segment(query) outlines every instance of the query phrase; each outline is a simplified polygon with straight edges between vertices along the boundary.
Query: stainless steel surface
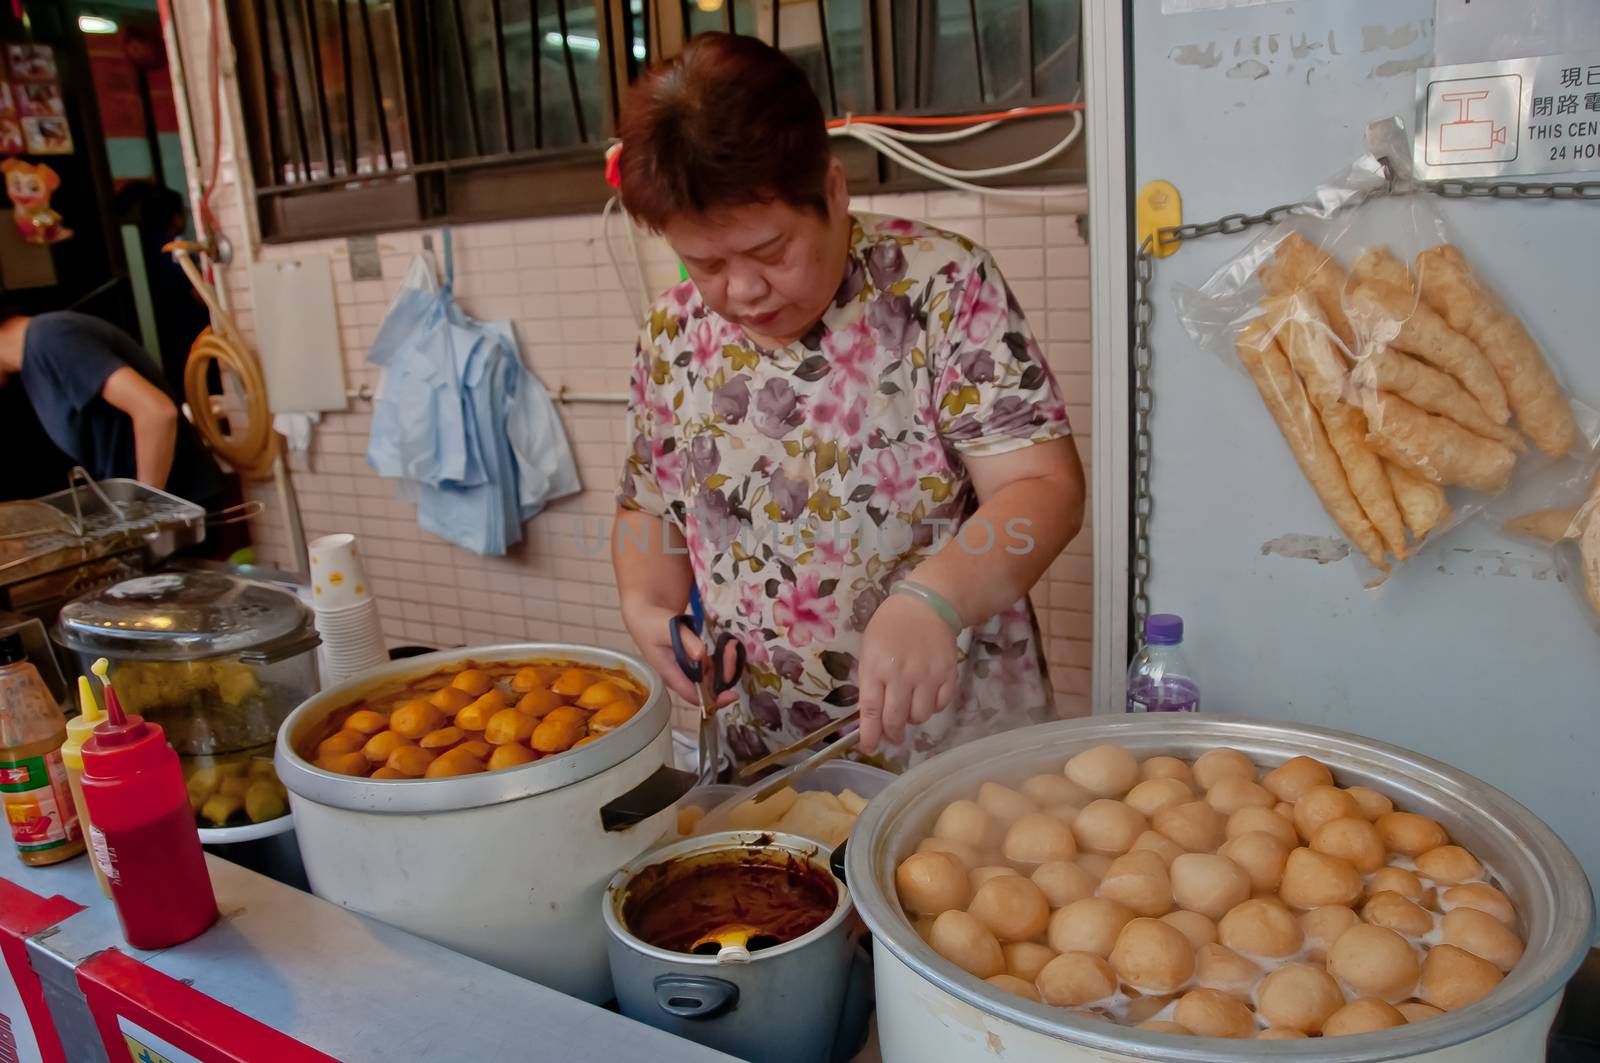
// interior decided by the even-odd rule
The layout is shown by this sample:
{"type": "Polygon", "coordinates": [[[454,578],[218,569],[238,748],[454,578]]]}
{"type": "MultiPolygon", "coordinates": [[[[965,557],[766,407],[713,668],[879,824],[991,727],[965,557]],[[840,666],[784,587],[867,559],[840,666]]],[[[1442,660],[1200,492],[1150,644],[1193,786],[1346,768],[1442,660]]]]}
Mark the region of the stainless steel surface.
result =
{"type": "Polygon", "coordinates": [[[1018,1025],[1089,1049],[1134,1054],[1158,1063],[1209,1063],[1218,1057],[1207,1040],[1163,1035],[1074,1018],[1064,1010],[1029,1002],[986,985],[944,960],[921,940],[900,908],[893,883],[896,866],[930,830],[939,810],[952,799],[971,796],[983,781],[1015,782],[1038,771],[1057,771],[1070,755],[1103,742],[1117,742],[1142,757],[1160,754],[1191,756],[1223,744],[1238,749],[1265,768],[1306,753],[1329,765],[1341,785],[1367,785],[1391,797],[1398,808],[1434,816],[1496,875],[1519,909],[1526,948],[1523,960],[1488,998],[1463,1010],[1344,1045],[1331,1057],[1326,1041],[1229,1044],[1228,1059],[1336,1059],[1342,1063],[1376,1063],[1468,1041],[1507,1024],[1559,993],[1589,948],[1595,928],[1591,887],[1571,850],[1539,819],[1505,794],[1464,773],[1409,751],[1337,731],[1219,716],[1174,717],[1145,715],[1054,722],[994,736],[933,758],[901,777],[870,802],[855,824],[846,857],[846,877],[860,913],[882,945],[924,979],[968,1004],[1018,1025]]]}
{"type": "Polygon", "coordinates": [[[315,647],[310,612],[293,593],[265,584],[215,572],[171,571],[127,580],[80,598],[62,609],[57,628],[60,639],[68,648],[84,654],[167,661],[200,659],[244,652],[286,654],[315,647]]]}
{"type": "Polygon", "coordinates": [[[795,766],[775,774],[761,784],[749,800],[760,801],[792,784],[826,762],[848,753],[860,743],[860,731],[856,730],[831,743],[795,766]]]}
{"type": "Polygon", "coordinates": [[[784,759],[794,753],[808,750],[815,742],[836,731],[859,720],[860,709],[830,722],[791,744],[744,765],[737,774],[737,779],[742,782],[753,778],[763,769],[784,759]]]}
{"type": "Polygon", "coordinates": [[[95,543],[99,554],[109,553],[125,545],[142,544],[148,561],[155,564],[182,548],[203,541],[206,512],[194,503],[128,478],[116,478],[91,483],[92,491],[76,486],[42,497],[38,501],[70,515],[75,524],[74,530],[81,539],[95,543]]]}
{"type": "Polygon", "coordinates": [[[0,604],[37,615],[53,615],[62,604],[87,591],[143,571],[204,538],[206,514],[196,505],[131,480],[109,480],[97,485],[94,494],[72,489],[28,503],[8,521],[0,521],[5,533],[0,552],[0,604]]]}
{"type": "Polygon", "coordinates": [[[848,890],[831,875],[828,852],[813,841],[795,835],[758,831],[729,831],[689,839],[649,852],[618,871],[607,888],[603,906],[611,968],[620,1008],[629,1017],[744,1058],[769,1063],[826,1063],[836,1038],[851,977],[854,947],[850,916],[853,908],[848,890]],[[648,945],[630,932],[622,916],[634,879],[646,868],[672,860],[740,850],[756,850],[802,859],[829,876],[837,891],[835,910],[821,925],[794,940],[763,950],[725,949],[717,955],[684,954],[648,945]],[[696,1015],[705,1000],[718,1001],[724,1009],[696,1015]],[[671,992],[662,982],[670,979],[682,994],[671,992]]]}
{"type": "Polygon", "coordinates": [[[701,663],[701,677],[698,683],[700,698],[700,715],[698,729],[698,778],[701,786],[717,783],[721,765],[720,732],[717,719],[719,693],[716,682],[722,672],[724,663],[714,649],[717,645],[717,633],[709,617],[702,621],[701,637],[705,655],[701,663]]]}
{"type": "Polygon", "coordinates": [[[698,754],[697,778],[700,785],[709,785],[717,782],[720,771],[721,754],[720,749],[720,733],[716,718],[714,704],[709,710],[702,704],[698,728],[697,746],[698,754]]]}
{"type": "Polygon", "coordinates": [[[13,854],[0,857],[0,876],[41,895],[62,894],[87,908],[29,941],[30,957],[41,976],[71,1063],[102,1063],[106,1058],[72,973],[79,963],[114,946],[158,971],[346,1063],[384,1063],[399,1054],[437,1060],[509,1060],[535,1057],[593,1063],[648,1059],[662,1063],[718,1063],[731,1057],[662,1033],[282,885],[212,856],[207,862],[222,915],[218,925],[190,942],[156,953],[130,949],[121,938],[112,905],[100,894],[86,858],[40,869],[22,867],[13,854]],[[529,1050],[529,1030],[538,1030],[538,1050],[529,1050]]]}
{"type": "Polygon", "coordinates": [[[303,578],[309,578],[309,560],[302,518],[297,496],[282,447],[278,447],[272,466],[274,485],[277,493],[281,518],[289,538],[291,559],[297,574],[303,578]]]}
{"type": "Polygon", "coordinates": [[[38,974],[46,1005],[68,1063],[108,1063],[109,1058],[85,999],[76,981],[75,969],[58,960],[48,949],[48,930],[26,942],[30,963],[38,974]]]}
{"type": "Polygon", "coordinates": [[[301,797],[340,809],[402,813],[437,812],[481,807],[550,792],[600,773],[643,750],[666,727],[671,708],[661,678],[638,658],[603,649],[555,643],[516,643],[457,649],[393,661],[360,677],[321,691],[296,708],[279,731],[274,765],[280,781],[301,797]],[[599,741],[515,768],[466,776],[426,780],[375,780],[335,774],[313,766],[294,749],[295,741],[336,710],[400,684],[457,663],[552,660],[575,660],[627,671],[647,688],[646,700],[634,717],[599,741]]]}

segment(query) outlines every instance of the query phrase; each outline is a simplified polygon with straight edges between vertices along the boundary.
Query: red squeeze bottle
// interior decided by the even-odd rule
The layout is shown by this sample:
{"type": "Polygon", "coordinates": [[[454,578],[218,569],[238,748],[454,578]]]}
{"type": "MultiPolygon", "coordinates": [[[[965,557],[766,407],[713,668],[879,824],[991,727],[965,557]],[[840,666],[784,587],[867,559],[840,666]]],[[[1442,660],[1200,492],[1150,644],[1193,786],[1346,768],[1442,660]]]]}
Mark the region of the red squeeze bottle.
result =
{"type": "Polygon", "coordinates": [[[217,920],[218,911],[178,760],[161,727],[135,715],[126,715],[112,686],[105,686],[107,720],[97,726],[83,746],[82,792],[92,820],[90,845],[107,881],[127,942],[138,949],[153,950],[175,945],[199,935],[217,920]]]}

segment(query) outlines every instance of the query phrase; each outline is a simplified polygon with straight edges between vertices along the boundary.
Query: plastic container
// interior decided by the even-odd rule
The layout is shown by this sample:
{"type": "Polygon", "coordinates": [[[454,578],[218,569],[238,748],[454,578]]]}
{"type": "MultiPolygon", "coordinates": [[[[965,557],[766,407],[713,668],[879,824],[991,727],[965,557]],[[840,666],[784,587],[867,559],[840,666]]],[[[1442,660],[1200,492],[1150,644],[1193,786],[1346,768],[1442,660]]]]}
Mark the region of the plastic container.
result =
{"type": "Polygon", "coordinates": [[[281,586],[218,573],[181,571],[136,578],[81,597],[63,609],[56,628],[57,640],[76,655],[80,671],[88,673],[100,656],[110,662],[108,675],[125,709],[159,725],[180,757],[197,823],[203,829],[229,829],[259,824],[272,807],[286,814],[286,797],[272,776],[271,761],[278,728],[294,707],[317,690],[318,636],[312,625],[312,611],[281,586]],[[245,800],[242,792],[229,800],[219,795],[219,775],[246,774],[250,784],[270,782],[278,790],[276,803],[245,800]]]}
{"type": "Polygon", "coordinates": [[[218,911],[178,760],[161,727],[135,715],[125,715],[112,687],[106,686],[107,720],[98,725],[83,747],[84,771],[81,784],[92,821],[91,840],[95,858],[107,878],[126,940],[135,947],[152,951],[195,938],[217,920],[218,911]]]}
{"type": "MultiPolygon", "coordinates": [[[[893,782],[896,776],[885,770],[855,761],[838,759],[825,762],[792,783],[793,788],[800,792],[823,790],[836,795],[847,788],[869,800],[893,782]]],[[[726,825],[729,814],[752,795],[765,781],[759,780],[730,795],[709,811],[696,827],[694,833],[698,835],[729,829],[726,825]]]]}
{"type": "Polygon", "coordinates": [[[0,637],[0,796],[8,826],[22,863],[34,866],[54,864],[81,854],[86,848],[60,750],[67,736],[65,717],[34,665],[26,658],[21,637],[14,633],[0,637]]]}
{"type": "Polygon", "coordinates": [[[355,536],[347,532],[318,537],[307,546],[314,604],[318,610],[337,611],[372,602],[371,586],[355,536]]]}
{"type": "Polygon", "coordinates": [[[214,572],[167,572],[128,580],[83,596],[63,608],[56,626],[56,640],[77,655],[78,671],[88,673],[97,657],[110,660],[109,677],[126,709],[160,725],[180,756],[215,756],[271,744],[287,714],[319,688],[316,652],[319,640],[310,612],[289,592],[271,585],[214,572]]]}
{"type": "MultiPolygon", "coordinates": [[[[92,822],[83,795],[81,778],[83,770],[82,747],[91,735],[93,728],[105,719],[105,715],[94,695],[88,676],[79,676],[79,714],[66,722],[67,737],[61,748],[61,755],[67,773],[68,783],[81,830],[86,838],[92,822]]],[[[111,897],[110,887],[97,861],[90,861],[101,890],[107,898],[111,897]]]]}
{"type": "Polygon", "coordinates": [[[1153,614],[1145,620],[1145,644],[1135,656],[1128,673],[1126,712],[1194,712],[1200,709],[1200,690],[1187,661],[1181,651],[1183,624],[1181,617],[1174,614],[1153,614]]]}

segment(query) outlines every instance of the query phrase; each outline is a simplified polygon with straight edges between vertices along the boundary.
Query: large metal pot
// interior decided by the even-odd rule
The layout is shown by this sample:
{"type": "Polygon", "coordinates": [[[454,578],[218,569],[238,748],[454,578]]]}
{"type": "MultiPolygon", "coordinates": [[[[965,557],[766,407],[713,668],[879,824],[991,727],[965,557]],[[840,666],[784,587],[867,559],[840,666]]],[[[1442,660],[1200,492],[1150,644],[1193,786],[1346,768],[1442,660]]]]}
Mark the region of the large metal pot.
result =
{"type": "Polygon", "coordinates": [[[621,1012],[631,1018],[739,1057],[771,1063],[827,1063],[834,1055],[851,974],[855,940],[849,891],[831,875],[830,854],[801,836],[757,831],[729,831],[692,838],[654,851],[616,872],[603,903],[612,973],[621,1012]],[[632,894],[658,864],[737,855],[745,859],[805,861],[836,885],[837,895],[834,911],[821,925],[791,941],[754,952],[734,945],[709,956],[676,952],[650,945],[632,933],[623,914],[632,894]]]}
{"type": "Polygon", "coordinates": [[[939,756],[906,774],[873,800],[857,821],[848,847],[846,877],[860,913],[873,931],[880,1042],[885,1063],[1006,1059],[1007,1063],[1072,1060],[1101,1062],[1209,1063],[1277,1059],[1362,1063],[1398,1059],[1444,1063],[1505,1063],[1543,1058],[1545,1041],[1566,982],[1576,970],[1593,937],[1594,907],[1589,884],[1576,858],[1543,822],[1507,795],[1455,769],[1399,748],[1331,730],[1224,717],[1131,716],[1056,722],[998,735],[939,756]],[[1057,771],[1070,755],[1104,742],[1117,742],[1141,757],[1160,754],[1192,757],[1217,746],[1232,746],[1267,768],[1298,754],[1311,754],[1331,767],[1341,785],[1368,785],[1392,797],[1401,809],[1431,815],[1497,873],[1520,910],[1525,956],[1496,990],[1478,1004],[1419,1024],[1361,1036],[1301,1041],[1243,1042],[1175,1036],[1076,1018],[1064,1010],[1026,1001],[970,976],[938,955],[919,938],[895,897],[894,868],[929,832],[939,810],[952,799],[972,796],[982,781],[1014,782],[1040,771],[1057,771]]]}
{"type": "Polygon", "coordinates": [[[668,768],[670,705],[661,678],[636,658],[602,649],[564,644],[530,643],[455,650],[396,661],[312,697],[293,712],[280,732],[274,761],[287,790],[306,874],[314,894],[574,996],[600,1003],[612,998],[604,927],[598,912],[606,882],[616,870],[652,845],[670,825],[673,803],[693,781],[668,768]],[[469,776],[416,780],[375,780],[334,774],[317,768],[296,752],[297,743],[331,713],[368,695],[462,662],[519,662],[544,659],[568,660],[628,671],[649,689],[645,703],[631,720],[596,742],[519,767],[469,776]]]}

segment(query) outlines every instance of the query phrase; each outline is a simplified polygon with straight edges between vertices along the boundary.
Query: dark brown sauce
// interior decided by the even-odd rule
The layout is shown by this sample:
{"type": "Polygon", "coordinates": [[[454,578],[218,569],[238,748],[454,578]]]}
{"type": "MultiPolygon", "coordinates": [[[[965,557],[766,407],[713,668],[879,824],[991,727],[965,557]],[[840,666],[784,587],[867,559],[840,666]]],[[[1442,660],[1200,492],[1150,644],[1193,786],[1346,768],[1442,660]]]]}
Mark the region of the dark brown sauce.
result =
{"type": "Polygon", "coordinates": [[[792,855],[764,853],[758,850],[735,851],[668,861],[646,868],[631,881],[622,913],[624,923],[633,934],[648,945],[688,954],[703,937],[729,926],[753,927],[752,948],[769,947],[796,939],[819,926],[832,915],[838,903],[838,889],[831,875],[792,855]]]}

